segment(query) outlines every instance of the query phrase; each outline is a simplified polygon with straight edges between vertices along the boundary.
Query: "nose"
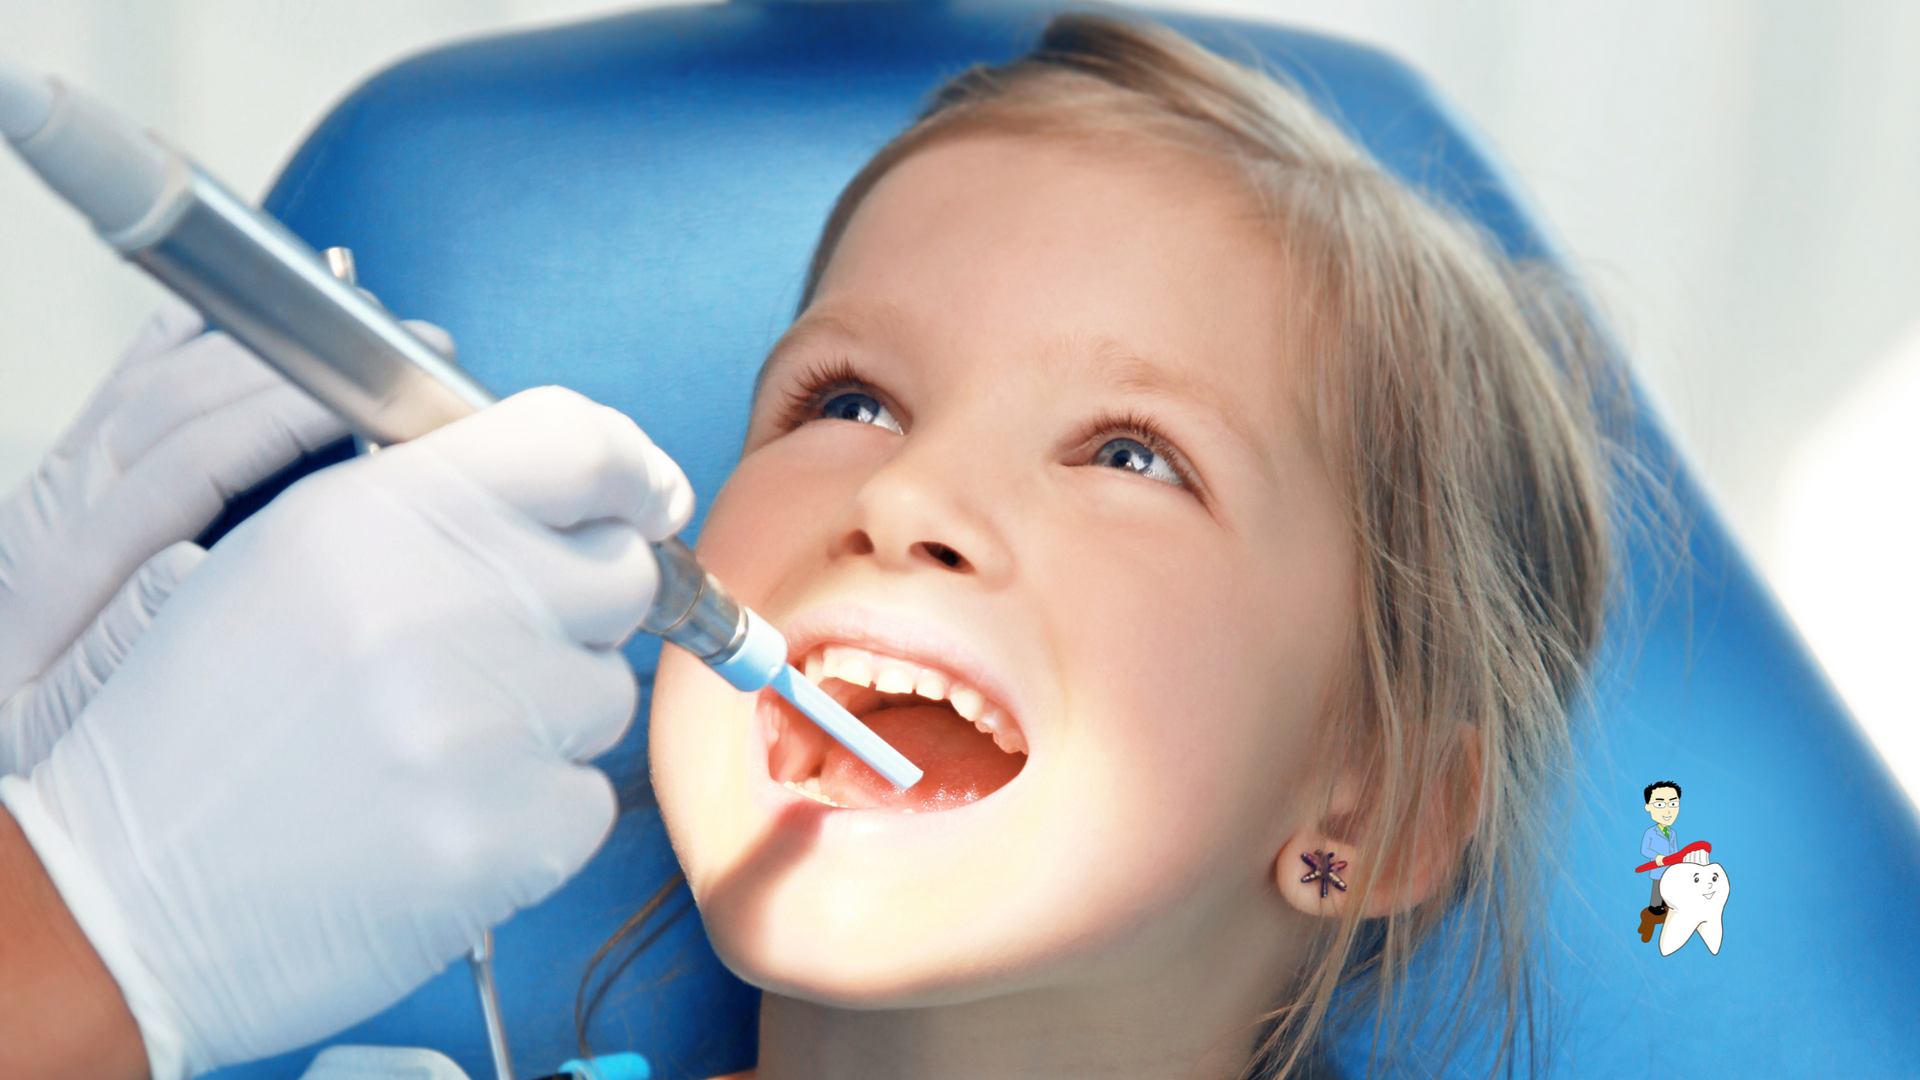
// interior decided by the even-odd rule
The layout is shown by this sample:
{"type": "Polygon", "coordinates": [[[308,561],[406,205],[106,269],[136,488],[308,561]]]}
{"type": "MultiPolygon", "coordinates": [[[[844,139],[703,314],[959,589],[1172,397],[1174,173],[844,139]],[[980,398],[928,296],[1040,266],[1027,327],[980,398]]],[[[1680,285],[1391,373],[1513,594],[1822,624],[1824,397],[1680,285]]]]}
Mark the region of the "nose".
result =
{"type": "Polygon", "coordinates": [[[834,559],[871,559],[881,569],[894,572],[931,572],[967,576],[982,586],[995,587],[1011,574],[1013,558],[991,512],[996,503],[993,476],[975,447],[945,445],[936,432],[916,431],[898,452],[865,480],[849,503],[841,526],[834,532],[834,559]]]}

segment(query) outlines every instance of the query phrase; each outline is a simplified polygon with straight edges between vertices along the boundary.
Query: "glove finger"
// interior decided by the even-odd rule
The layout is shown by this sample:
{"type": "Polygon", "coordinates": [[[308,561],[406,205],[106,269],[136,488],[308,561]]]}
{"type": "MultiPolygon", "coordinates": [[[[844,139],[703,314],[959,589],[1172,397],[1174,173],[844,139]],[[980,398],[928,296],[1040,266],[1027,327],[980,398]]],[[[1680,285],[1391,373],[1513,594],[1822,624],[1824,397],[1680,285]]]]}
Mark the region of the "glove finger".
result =
{"type": "MultiPolygon", "coordinates": [[[[406,752],[435,760],[496,737],[475,727],[472,716],[513,716],[516,739],[528,742],[542,759],[587,761],[616,745],[631,724],[639,701],[638,681],[621,653],[591,649],[558,639],[518,618],[495,626],[479,652],[456,658],[427,654],[422,646],[404,646],[420,658],[409,665],[406,652],[389,651],[383,659],[409,672],[405,684],[366,684],[359,691],[383,696],[382,705],[407,701],[410,723],[385,734],[399,745],[433,748],[406,752]]],[[[470,627],[493,616],[484,611],[447,611],[435,617],[470,627]]],[[[450,627],[442,636],[449,638],[461,632],[450,627]]]]}
{"type": "Polygon", "coordinates": [[[501,800],[496,806],[513,820],[501,820],[493,834],[512,850],[503,861],[513,864],[508,892],[515,908],[537,904],[585,866],[610,833],[618,813],[617,793],[608,777],[597,768],[555,762],[535,775],[536,788],[528,791],[525,800],[501,800]]]}
{"type": "Polygon", "coordinates": [[[101,420],[99,441],[112,465],[123,472],[179,430],[241,401],[276,387],[290,386],[286,379],[229,336],[218,332],[202,336],[133,371],[121,374],[123,406],[101,420]]]}
{"type": "Polygon", "coordinates": [[[0,775],[25,773],[45,758],[147,630],[165,602],[206,555],[205,550],[187,541],[169,546],[140,567],[61,656],[36,681],[27,685],[0,706],[0,775]]]}
{"type": "Polygon", "coordinates": [[[197,537],[222,512],[228,498],[265,479],[306,451],[317,449],[344,435],[345,426],[289,384],[282,381],[181,427],[126,472],[117,471],[90,452],[81,461],[48,459],[31,479],[36,489],[32,500],[15,499],[6,509],[16,517],[38,516],[8,524],[14,536],[40,535],[32,566],[15,588],[12,620],[0,628],[0,686],[12,690],[45,669],[141,563],[169,544],[197,537]]]}
{"type": "Polygon", "coordinates": [[[263,481],[301,456],[341,439],[348,431],[343,422],[300,390],[284,382],[233,403],[176,430],[145,456],[117,483],[131,496],[113,508],[115,520],[103,518],[100,527],[124,536],[146,534],[150,545],[198,536],[223,509],[228,500],[263,481]]]}
{"type": "MultiPolygon", "coordinates": [[[[400,664],[379,669],[371,683],[352,687],[350,699],[379,700],[391,718],[377,733],[375,757],[386,761],[393,788],[381,794],[395,812],[391,838],[409,852],[408,863],[424,887],[444,897],[490,898],[479,915],[484,926],[549,892],[585,862],[611,825],[617,801],[605,779],[576,767],[568,757],[597,752],[618,739],[633,715],[638,695],[634,677],[618,654],[599,654],[530,636],[507,648],[504,641],[477,642],[478,652],[463,658],[441,655],[414,641],[396,642],[383,659],[400,664]]],[[[345,760],[332,773],[356,767],[345,760]]],[[[342,725],[351,729],[357,719],[348,715],[342,725]]]]}
{"type": "Polygon", "coordinates": [[[629,664],[620,653],[588,650],[568,650],[554,653],[540,682],[548,689],[529,725],[541,742],[561,758],[574,762],[588,761],[611,749],[626,733],[636,712],[639,698],[638,683],[629,664]]]}
{"type": "Polygon", "coordinates": [[[546,834],[554,839],[541,850],[553,873],[552,884],[525,899],[523,905],[538,902],[586,865],[610,833],[618,814],[618,799],[614,786],[604,772],[590,766],[570,765],[558,776],[554,794],[545,806],[553,822],[546,834]]]}
{"type": "Polygon", "coordinates": [[[129,654],[171,596],[208,553],[196,544],[183,541],[169,546],[145,562],[122,587],[49,674],[62,684],[61,696],[71,716],[75,717],[129,654]]]}
{"type": "Polygon", "coordinates": [[[220,504],[260,483],[298,458],[344,438],[349,433],[345,422],[297,387],[284,382],[235,402],[176,431],[155,450],[156,467],[174,466],[184,474],[190,467],[204,477],[220,504]]]}
{"type": "Polygon", "coordinates": [[[116,364],[117,369],[137,367],[154,359],[169,350],[203,333],[206,328],[204,317],[184,300],[169,296],[150,314],[116,364]]]}
{"type": "Polygon", "coordinates": [[[417,859],[438,907],[455,907],[474,919],[442,924],[431,938],[416,938],[420,958],[436,967],[469,948],[482,928],[502,922],[517,910],[539,903],[582,869],[609,836],[618,814],[617,794],[610,780],[599,769],[550,760],[524,761],[508,775],[497,777],[484,802],[469,803],[460,811],[444,804],[430,810],[417,859]]]}
{"type": "Polygon", "coordinates": [[[652,604],[658,585],[659,566],[650,546],[629,524],[610,520],[595,521],[564,530],[554,530],[524,514],[435,450],[426,438],[347,463],[341,469],[290,490],[287,512],[324,497],[326,488],[341,486],[380,492],[382,500],[425,520],[487,577],[503,581],[552,638],[596,649],[611,649],[629,637],[652,604]]]}
{"type": "Polygon", "coordinates": [[[457,468],[529,516],[551,528],[567,529],[588,521],[624,521],[652,541],[677,533],[690,517],[695,499],[684,474],[627,416],[560,387],[544,387],[526,391],[416,441],[433,448],[457,468]]]}
{"type": "Polygon", "coordinates": [[[649,544],[624,523],[601,522],[578,527],[556,537],[550,533],[528,539],[551,546],[557,538],[559,549],[542,554],[531,550],[517,563],[522,574],[548,604],[570,639],[593,649],[613,649],[622,643],[633,633],[650,608],[658,588],[660,566],[649,544]]]}
{"type": "Polygon", "coordinates": [[[105,419],[115,414],[137,395],[144,380],[141,376],[145,368],[204,331],[205,325],[199,313],[182,301],[169,297],[143,324],[108,376],[94,392],[54,445],[53,454],[70,457],[91,442],[105,419]]]}

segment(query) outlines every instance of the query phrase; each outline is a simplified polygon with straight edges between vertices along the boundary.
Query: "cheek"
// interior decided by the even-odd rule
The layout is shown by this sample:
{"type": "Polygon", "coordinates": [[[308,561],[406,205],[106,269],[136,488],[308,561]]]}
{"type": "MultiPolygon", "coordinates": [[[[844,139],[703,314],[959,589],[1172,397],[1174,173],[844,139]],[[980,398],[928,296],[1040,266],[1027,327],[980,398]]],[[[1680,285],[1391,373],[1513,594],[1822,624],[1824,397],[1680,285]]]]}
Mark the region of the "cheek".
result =
{"type": "Polygon", "coordinates": [[[851,425],[833,425],[839,430],[801,430],[771,443],[745,457],[714,500],[697,545],[703,563],[747,606],[766,609],[782,581],[795,577],[795,570],[817,568],[828,559],[832,525],[840,511],[890,448],[890,434],[878,429],[862,430],[851,425]]]}
{"type": "Polygon", "coordinates": [[[821,482],[818,477],[796,476],[762,453],[759,460],[745,460],[714,499],[696,545],[703,564],[726,584],[730,592],[750,606],[756,606],[782,574],[784,565],[792,558],[791,544],[799,538],[796,529],[801,507],[821,493],[814,490],[821,482]]]}
{"type": "Polygon", "coordinates": [[[744,740],[726,736],[748,722],[751,698],[734,692],[691,656],[671,648],[663,650],[653,693],[649,735],[649,759],[654,791],[666,829],[682,866],[698,894],[706,882],[722,874],[738,860],[758,826],[748,815],[742,780],[748,774],[744,740]]]}
{"type": "MultiPolygon", "coordinates": [[[[1327,764],[1319,750],[1321,723],[1330,690],[1344,670],[1353,621],[1350,560],[1336,534],[1262,532],[1256,542],[1208,529],[1130,530],[1126,543],[1047,545],[1053,556],[1041,571],[1054,586],[1055,637],[1068,677],[1073,751],[1107,779],[1117,831],[1133,837],[1125,856],[1151,867],[1206,863],[1195,871],[1265,875],[1273,854],[1296,826],[1301,798],[1327,764]]],[[[1077,525],[1065,539],[1100,534],[1077,525]]]]}

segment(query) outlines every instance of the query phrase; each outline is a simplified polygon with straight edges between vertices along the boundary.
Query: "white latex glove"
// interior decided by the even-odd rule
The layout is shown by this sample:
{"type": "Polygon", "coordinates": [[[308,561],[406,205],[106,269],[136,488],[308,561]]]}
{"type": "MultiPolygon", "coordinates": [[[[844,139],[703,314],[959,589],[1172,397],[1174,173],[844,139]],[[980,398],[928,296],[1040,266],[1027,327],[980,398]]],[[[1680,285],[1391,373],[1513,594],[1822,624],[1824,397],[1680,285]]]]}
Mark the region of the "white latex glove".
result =
{"type": "Polygon", "coordinates": [[[150,318],[124,357],[32,475],[0,503],[0,775],[25,772],[42,759],[194,560],[185,549],[144,570],[136,590],[129,577],[169,545],[195,538],[219,515],[228,498],[262,481],[301,455],[345,435],[345,425],[224,334],[201,335],[205,324],[189,306],[173,301],[150,318]]]}
{"type": "Polygon", "coordinates": [[[25,772],[44,758],[143,634],[170,595],[207,553],[196,544],[184,541],[168,547],[142,565],[72,644],[40,675],[0,704],[0,775],[25,772]]]}
{"type": "Polygon", "coordinates": [[[305,478],[229,535],[182,584],[110,681],[31,777],[0,780],[3,799],[127,998],[146,1044],[155,1080],[166,1080],[299,1047],[388,1007],[467,950],[487,927],[549,894],[587,861],[611,827],[617,807],[609,779],[582,762],[615,744],[637,705],[636,680],[618,649],[652,602],[658,569],[645,540],[668,537],[689,519],[693,495],[681,471],[624,416],[563,389],[531,390],[425,437],[305,478]]]}

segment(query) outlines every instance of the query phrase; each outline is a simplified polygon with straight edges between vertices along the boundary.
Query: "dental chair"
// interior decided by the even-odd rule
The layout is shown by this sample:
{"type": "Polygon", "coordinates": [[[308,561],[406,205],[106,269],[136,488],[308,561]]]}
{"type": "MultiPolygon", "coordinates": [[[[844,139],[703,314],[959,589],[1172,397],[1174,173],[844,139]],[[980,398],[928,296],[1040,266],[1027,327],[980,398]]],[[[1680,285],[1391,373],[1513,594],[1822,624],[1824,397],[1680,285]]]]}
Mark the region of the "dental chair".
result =
{"type": "MultiPolygon", "coordinates": [[[[374,76],[322,121],[274,186],[267,207],[315,246],[353,248],[363,282],[395,310],[451,329],[467,369],[500,394],[558,382],[631,414],[684,468],[705,503],[732,469],[755,368],[792,315],[809,253],[833,197],[864,160],[909,121],[931,87],[968,65],[1022,52],[1053,8],[1008,0],[809,3],[735,2],[654,10],[441,48],[374,76]]],[[[1665,505],[1622,532],[1628,583],[1614,613],[1574,782],[1578,803],[1558,854],[1559,880],[1544,939],[1555,1041],[1531,1050],[1571,1076],[1662,1074],[1752,1078],[1920,1076],[1920,831],[1913,810],[1655,425],[1644,413],[1637,423],[1638,467],[1665,505]],[[1669,957],[1638,938],[1643,785],[1671,778],[1684,786],[1683,836],[1709,841],[1737,883],[1717,956],[1695,941],[1669,957]]],[[[1367,47],[1271,26],[1180,16],[1163,20],[1221,52],[1283,71],[1402,178],[1476,219],[1518,257],[1560,259],[1557,247],[1494,155],[1414,71],[1367,47]]],[[[541,1076],[575,1054],[574,997],[588,958],[677,868],[645,791],[646,699],[630,736],[601,762],[630,795],[613,837],[577,880],[497,930],[497,978],[519,1076],[541,1076]]],[[[756,995],[714,960],[683,887],[667,906],[682,913],[612,984],[590,1030],[596,1051],[639,1050],[663,1077],[713,1077],[754,1063],[756,995]]],[[[328,1042],[429,1047],[448,1053],[477,1080],[493,1075],[467,967],[457,963],[405,1001],[328,1042]]],[[[298,1077],[318,1046],[217,1074],[224,1080],[298,1077]]],[[[627,653],[649,689],[659,643],[641,635],[627,653]]],[[[1334,1054],[1344,1072],[1365,1073],[1365,1031],[1334,1054]]],[[[1485,1073],[1469,1052],[1448,1075],[1485,1073]]],[[[235,505],[233,518],[270,496],[271,488],[235,505]]]]}

